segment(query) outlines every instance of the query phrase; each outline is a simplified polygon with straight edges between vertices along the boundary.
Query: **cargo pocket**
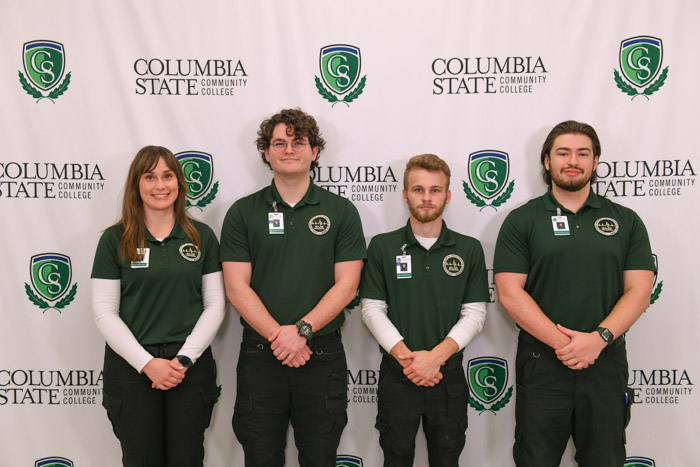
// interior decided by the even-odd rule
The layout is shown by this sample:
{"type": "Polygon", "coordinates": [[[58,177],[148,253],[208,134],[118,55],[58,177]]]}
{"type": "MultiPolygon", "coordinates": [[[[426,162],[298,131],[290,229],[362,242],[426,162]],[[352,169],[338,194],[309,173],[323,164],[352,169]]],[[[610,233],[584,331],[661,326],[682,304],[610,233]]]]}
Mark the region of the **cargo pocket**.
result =
{"type": "Polygon", "coordinates": [[[247,446],[251,443],[252,439],[247,425],[247,421],[252,413],[253,409],[253,401],[252,397],[237,397],[235,402],[232,422],[233,430],[238,440],[243,446],[247,446]]]}
{"type": "Polygon", "coordinates": [[[103,395],[102,406],[106,409],[108,417],[111,423],[113,430],[114,434],[119,438],[119,433],[118,424],[119,416],[121,409],[121,400],[117,398],[113,397],[109,395],[103,391],[103,395]]]}
{"type": "Polygon", "coordinates": [[[456,423],[462,433],[468,428],[468,396],[467,392],[468,388],[466,384],[451,384],[446,386],[447,392],[447,399],[448,418],[456,423]]]}

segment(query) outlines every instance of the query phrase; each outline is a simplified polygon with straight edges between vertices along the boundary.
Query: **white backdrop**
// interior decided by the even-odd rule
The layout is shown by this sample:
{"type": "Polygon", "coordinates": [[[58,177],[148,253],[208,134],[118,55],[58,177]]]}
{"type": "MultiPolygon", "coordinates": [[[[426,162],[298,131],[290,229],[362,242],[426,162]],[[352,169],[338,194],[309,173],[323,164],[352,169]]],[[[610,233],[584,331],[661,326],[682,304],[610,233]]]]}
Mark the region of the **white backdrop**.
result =
{"type": "MultiPolygon", "coordinates": [[[[412,155],[433,151],[452,167],[452,201],[445,214],[449,227],[482,240],[489,269],[497,233],[507,211],[546,190],[540,178],[539,149],[550,127],[565,119],[578,119],[596,127],[603,146],[597,191],[637,211],[646,223],[659,266],[653,304],[628,335],[630,379],[637,401],[627,433],[629,465],[693,466],[700,456],[699,396],[693,391],[700,368],[691,346],[699,332],[698,249],[692,233],[698,226],[699,187],[694,186],[700,162],[692,137],[700,127],[698,86],[700,41],[700,3],[693,1],[484,1],[404,2],[228,1],[0,1],[0,133],[4,150],[0,158],[0,210],[4,224],[0,234],[3,250],[0,343],[0,466],[32,466],[41,459],[62,458],[76,466],[120,466],[120,450],[101,404],[103,341],[91,319],[89,279],[93,255],[101,230],[117,220],[127,167],[137,149],[148,144],[164,145],[176,153],[200,152],[212,155],[213,177],[189,212],[219,233],[225,212],[233,201],[269,183],[272,174],[262,163],[253,144],[259,121],[282,108],[298,106],[317,117],[327,143],[314,176],[318,183],[355,201],[367,237],[402,226],[407,216],[400,194],[404,162],[412,155]],[[360,50],[359,78],[347,94],[333,94],[319,67],[319,50],[333,44],[348,44],[360,50]],[[469,155],[486,149],[508,154],[508,175],[494,198],[483,198],[469,178],[469,155]],[[63,75],[57,61],[44,76],[53,86],[43,91],[24,65],[24,45],[36,41],[59,43],[63,50],[63,75]],[[638,88],[620,64],[621,42],[640,36],[647,45],[659,40],[654,54],[635,64],[648,68],[653,77],[638,88]],[[61,296],[32,281],[31,259],[49,253],[71,266],[56,270],[61,296]],[[316,89],[315,76],[327,91],[327,98],[316,89]],[[492,205],[479,208],[477,197],[492,205]]],[[[483,333],[465,350],[465,361],[488,356],[507,364],[507,380],[499,382],[500,397],[488,401],[478,389],[472,390],[469,428],[461,465],[510,467],[515,403],[508,390],[514,383],[515,326],[501,307],[492,303],[483,333]]],[[[349,421],[338,452],[356,458],[350,465],[378,466],[382,458],[374,423],[379,352],[355,308],[349,315],[343,332],[349,363],[349,421]]],[[[243,455],[231,429],[240,328],[237,312],[232,307],[213,345],[222,390],[206,440],[206,466],[243,466],[243,455]]],[[[422,433],[415,465],[428,465],[422,433]]],[[[287,464],[298,465],[291,436],[287,464]]],[[[562,465],[576,465],[569,448],[562,465]]]]}

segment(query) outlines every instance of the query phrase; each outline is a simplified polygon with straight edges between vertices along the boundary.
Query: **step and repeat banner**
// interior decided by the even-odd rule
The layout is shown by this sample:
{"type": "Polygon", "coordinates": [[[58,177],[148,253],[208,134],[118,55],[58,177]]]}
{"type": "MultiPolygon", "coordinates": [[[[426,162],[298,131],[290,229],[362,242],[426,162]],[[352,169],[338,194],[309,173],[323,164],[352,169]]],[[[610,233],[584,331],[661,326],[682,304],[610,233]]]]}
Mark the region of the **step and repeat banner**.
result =
{"type": "MultiPolygon", "coordinates": [[[[700,375],[696,344],[699,332],[700,278],[697,267],[700,152],[694,140],[700,129],[700,63],[700,3],[694,1],[417,1],[357,2],[280,1],[19,1],[0,0],[0,133],[3,150],[0,156],[0,242],[3,246],[0,342],[0,465],[18,467],[49,465],[84,467],[121,465],[119,446],[101,404],[103,341],[92,318],[89,275],[100,232],[118,219],[128,165],[139,148],[151,144],[166,146],[177,154],[189,178],[189,214],[209,224],[218,235],[227,209],[235,200],[270,183],[271,174],[253,145],[260,121],[283,108],[300,107],[316,117],[328,144],[311,176],[319,186],[352,200],[361,214],[366,238],[403,226],[408,215],[401,198],[403,168],[409,156],[429,152],[442,156],[452,167],[452,199],[444,217],[451,228],[481,240],[491,269],[496,235],[508,211],[545,192],[539,158],[540,147],[551,126],[570,118],[595,126],[603,143],[595,191],[637,211],[647,225],[658,267],[650,307],[627,335],[634,408],[627,436],[628,466],[690,466],[700,459],[700,394],[695,391],[700,375]],[[488,176],[478,176],[477,164],[489,163],[488,176]]],[[[500,305],[490,272],[491,301],[484,330],[464,351],[470,384],[468,441],[459,465],[510,467],[514,425],[514,363],[517,329],[500,305]]],[[[339,465],[375,467],[383,463],[375,423],[380,354],[356,307],[349,309],[343,333],[348,357],[349,422],[339,447],[339,465]]],[[[206,466],[243,466],[243,453],[230,428],[236,384],[235,370],[242,329],[232,306],[212,346],[218,365],[219,398],[206,439],[206,466]]],[[[418,434],[416,465],[428,465],[423,431],[418,434]]],[[[288,465],[298,465],[291,433],[287,451],[288,465]]],[[[571,444],[561,465],[575,466],[571,444]]]]}

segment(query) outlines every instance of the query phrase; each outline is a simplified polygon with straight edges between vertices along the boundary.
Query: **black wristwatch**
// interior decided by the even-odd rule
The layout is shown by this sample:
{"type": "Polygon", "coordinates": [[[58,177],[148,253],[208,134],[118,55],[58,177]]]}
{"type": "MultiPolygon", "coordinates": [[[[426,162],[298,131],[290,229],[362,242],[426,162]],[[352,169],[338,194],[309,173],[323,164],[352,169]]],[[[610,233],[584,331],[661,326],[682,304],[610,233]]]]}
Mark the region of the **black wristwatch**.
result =
{"type": "Polygon", "coordinates": [[[192,360],[188,357],[184,355],[177,355],[177,357],[176,357],[182,366],[186,368],[189,368],[193,366],[193,364],[192,360]]]}
{"type": "Polygon", "coordinates": [[[601,337],[606,343],[606,345],[610,345],[614,340],[614,337],[612,333],[607,328],[599,327],[598,326],[597,331],[601,337]]]}
{"type": "Polygon", "coordinates": [[[298,331],[299,335],[309,340],[313,337],[313,330],[311,324],[310,324],[306,322],[302,319],[303,320],[299,320],[296,324],[298,331]]]}

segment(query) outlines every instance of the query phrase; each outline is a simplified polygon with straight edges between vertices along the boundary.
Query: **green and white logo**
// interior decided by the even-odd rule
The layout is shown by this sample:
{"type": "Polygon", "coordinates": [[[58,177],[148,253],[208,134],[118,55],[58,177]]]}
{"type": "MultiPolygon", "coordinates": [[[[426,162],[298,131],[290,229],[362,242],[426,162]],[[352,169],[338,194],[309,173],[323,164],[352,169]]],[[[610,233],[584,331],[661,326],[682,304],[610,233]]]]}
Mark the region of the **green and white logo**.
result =
{"type": "Polygon", "coordinates": [[[359,80],[361,67],[361,60],[360,49],[352,45],[336,44],[320,48],[320,72],[323,82],[319,77],[315,76],[316,87],[320,95],[334,105],[341,102],[347,105],[361,95],[364,89],[366,81],[366,75],[359,80]]]}
{"type": "Polygon", "coordinates": [[[641,95],[648,99],[651,95],[662,87],[668,75],[668,66],[663,70],[658,79],[652,82],[658,75],[661,68],[663,57],[663,47],[661,39],[649,36],[636,36],[622,41],[620,46],[619,59],[621,74],[614,69],[614,77],[617,87],[626,94],[634,98],[641,95]]]}
{"type": "Polygon", "coordinates": [[[484,150],[469,154],[468,163],[468,177],[469,183],[463,180],[463,188],[468,200],[482,210],[486,207],[491,207],[495,210],[509,199],[513,191],[514,180],[506,187],[509,175],[509,158],[507,153],[493,150],[484,150]],[[489,205],[486,201],[493,199],[489,205]]]}
{"type": "Polygon", "coordinates": [[[508,369],[507,362],[500,358],[491,356],[472,359],[468,363],[468,374],[470,390],[469,405],[481,413],[488,411],[494,413],[506,406],[512,397],[513,389],[513,384],[506,390],[508,379],[508,369]]]}
{"type": "Polygon", "coordinates": [[[32,286],[25,282],[25,290],[29,300],[44,312],[50,308],[59,311],[72,302],[75,297],[77,289],[77,283],[70,288],[72,273],[71,261],[68,256],[56,253],[45,253],[30,257],[30,274],[32,286]]]}
{"type": "Polygon", "coordinates": [[[53,102],[67,90],[70,82],[71,72],[67,73],[66,77],[62,80],[65,69],[65,52],[61,43],[45,40],[26,42],[23,48],[23,64],[26,75],[19,71],[19,79],[23,89],[38,102],[43,99],[48,99],[53,102]]]}
{"type": "Polygon", "coordinates": [[[212,188],[213,176],[213,159],[211,155],[206,153],[193,151],[188,151],[175,154],[176,158],[182,166],[187,184],[187,208],[195,207],[201,210],[215,199],[218,190],[219,182],[215,182],[212,188]]]}
{"type": "Polygon", "coordinates": [[[72,461],[66,458],[60,457],[48,457],[35,461],[35,467],[75,467],[72,461]]]}
{"type": "Polygon", "coordinates": [[[653,459],[642,457],[627,457],[623,467],[655,467],[655,462],[653,459]]]}
{"type": "Polygon", "coordinates": [[[363,467],[363,463],[362,458],[354,455],[341,454],[336,456],[336,462],[335,467],[363,467]]]}
{"type": "Polygon", "coordinates": [[[650,306],[656,302],[659,298],[661,294],[663,286],[663,281],[659,281],[657,285],[659,263],[658,262],[658,258],[656,254],[652,254],[655,266],[654,277],[654,288],[651,295],[650,300],[650,306]]]}

